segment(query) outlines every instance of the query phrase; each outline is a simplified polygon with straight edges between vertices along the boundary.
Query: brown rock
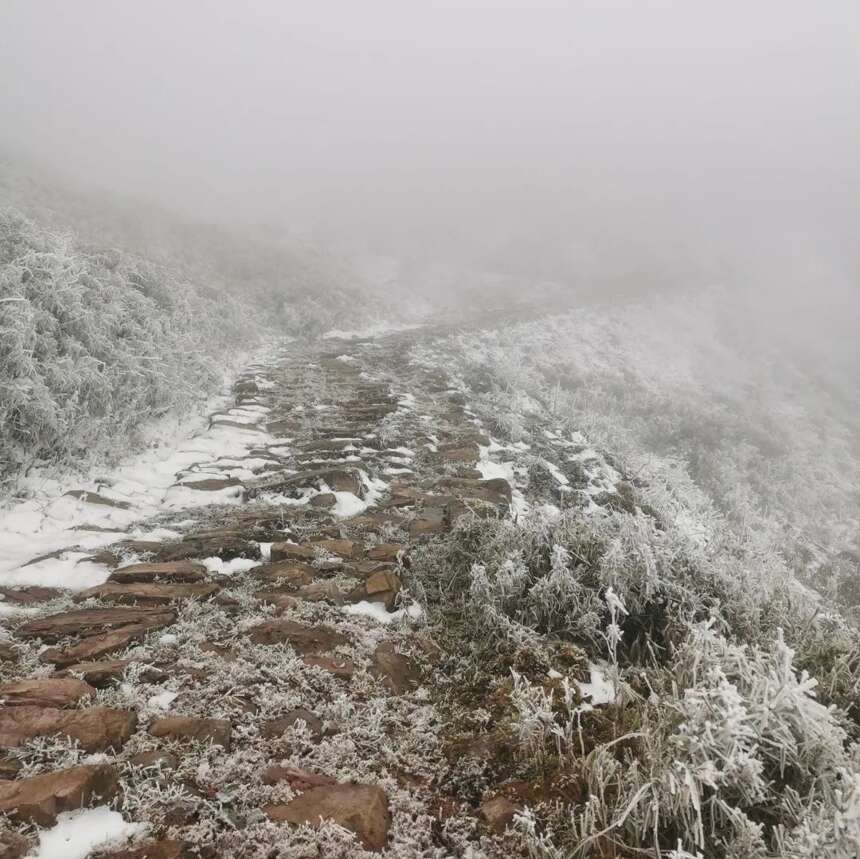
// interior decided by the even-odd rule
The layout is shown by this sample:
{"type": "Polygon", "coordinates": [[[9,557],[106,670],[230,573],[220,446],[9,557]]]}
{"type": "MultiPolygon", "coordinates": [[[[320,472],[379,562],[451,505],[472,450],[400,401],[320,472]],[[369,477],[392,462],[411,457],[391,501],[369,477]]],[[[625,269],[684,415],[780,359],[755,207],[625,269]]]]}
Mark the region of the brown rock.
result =
{"type": "Polygon", "coordinates": [[[479,815],[493,831],[503,832],[513,821],[518,808],[510,800],[503,796],[499,796],[482,803],[479,809],[479,815]]]}
{"type": "Polygon", "coordinates": [[[120,681],[126,668],[131,662],[130,660],[105,660],[76,663],[71,665],[59,674],[61,676],[80,675],[86,683],[97,688],[101,688],[120,681]]]}
{"type": "Polygon", "coordinates": [[[311,542],[311,547],[316,550],[320,549],[328,554],[337,556],[343,558],[354,558],[361,554],[362,550],[361,546],[348,539],[328,539],[311,542]]]}
{"type": "Polygon", "coordinates": [[[296,607],[300,601],[298,597],[294,594],[289,592],[276,590],[269,590],[255,592],[256,597],[263,602],[273,605],[281,612],[296,607]]]}
{"type": "Polygon", "coordinates": [[[191,561],[183,560],[178,561],[159,563],[139,563],[126,566],[114,571],[109,578],[110,582],[125,583],[133,583],[152,582],[157,579],[175,583],[195,583],[205,580],[207,573],[207,568],[203,564],[191,561]]]}
{"type": "Polygon", "coordinates": [[[382,642],[376,649],[373,655],[373,662],[369,673],[381,680],[388,689],[395,695],[400,695],[417,687],[420,683],[420,674],[408,658],[398,653],[391,642],[382,642]]]}
{"type": "Polygon", "coordinates": [[[342,605],[344,600],[343,595],[338,588],[335,582],[331,581],[323,581],[309,584],[298,589],[295,593],[297,599],[309,602],[321,602],[326,601],[336,605],[342,605]]]}
{"type": "Polygon", "coordinates": [[[453,443],[440,446],[438,450],[439,457],[443,462],[454,463],[462,463],[473,464],[479,461],[480,455],[480,451],[478,445],[473,442],[462,443],[460,442],[453,443]]]}
{"type": "Polygon", "coordinates": [[[7,662],[17,661],[17,651],[10,645],[4,644],[0,644],[0,661],[7,662]]]}
{"type": "Polygon", "coordinates": [[[78,679],[47,678],[43,679],[34,679],[11,682],[0,685],[0,700],[6,706],[32,706],[61,708],[70,707],[83,700],[95,698],[95,690],[87,683],[78,679]]]}
{"type": "Polygon", "coordinates": [[[231,724],[229,720],[176,716],[170,716],[155,719],[149,727],[149,733],[156,737],[166,737],[179,740],[197,740],[202,742],[209,741],[229,751],[231,739],[231,724]]]}
{"type": "Polygon", "coordinates": [[[144,607],[132,608],[89,608],[73,610],[35,619],[20,626],[17,631],[18,635],[24,638],[40,638],[47,641],[55,641],[67,635],[94,635],[113,629],[132,626],[148,629],[156,629],[172,623],[175,619],[175,613],[170,609],[144,607]]]}
{"type": "Polygon", "coordinates": [[[297,544],[290,542],[277,542],[272,544],[271,549],[271,559],[273,562],[286,561],[294,561],[313,560],[317,554],[311,546],[297,544]]]}
{"type": "Polygon", "coordinates": [[[118,776],[113,767],[105,765],[92,765],[76,767],[30,778],[0,783],[0,813],[6,813],[13,819],[45,826],[53,825],[59,813],[76,810],[94,803],[103,803],[113,798],[118,793],[118,776]]]}
{"type": "Polygon", "coordinates": [[[307,626],[290,620],[279,619],[264,622],[250,629],[250,639],[257,644],[264,644],[289,643],[299,654],[313,654],[332,649],[338,645],[348,643],[348,638],[328,627],[322,626],[307,626]]]}
{"type": "Polygon", "coordinates": [[[252,498],[262,492],[288,492],[309,487],[322,491],[347,491],[361,497],[364,491],[359,469],[352,468],[326,468],[304,471],[297,474],[279,475],[265,478],[248,486],[246,490],[246,497],[252,498]]]}
{"type": "Polygon", "coordinates": [[[386,847],[391,819],[387,796],[379,787],[359,784],[338,784],[312,788],[284,805],[267,806],[262,810],[274,822],[285,822],[296,825],[306,824],[317,827],[322,819],[330,819],[356,834],[365,848],[374,851],[381,851],[386,847]]]}
{"type": "Polygon", "coordinates": [[[510,505],[512,498],[512,491],[509,482],[502,478],[496,478],[485,480],[474,480],[462,478],[447,477],[438,481],[436,486],[450,491],[459,498],[483,501],[501,507],[506,507],[510,505]]]}
{"type": "Polygon", "coordinates": [[[310,584],[317,573],[316,569],[308,564],[291,560],[286,560],[264,565],[253,570],[251,574],[268,582],[285,582],[290,585],[297,587],[310,584]]]}
{"type": "Polygon", "coordinates": [[[310,667],[318,667],[340,679],[350,679],[354,673],[354,665],[351,660],[338,657],[332,657],[321,655],[302,656],[303,663],[310,667]]]}
{"type": "Polygon", "coordinates": [[[336,505],[337,501],[336,496],[332,493],[325,492],[314,496],[310,499],[309,504],[312,507],[319,509],[330,509],[336,505]]]}
{"type": "Polygon", "coordinates": [[[48,648],[40,653],[39,657],[41,661],[54,664],[58,666],[67,666],[78,663],[91,661],[126,648],[133,642],[143,638],[150,629],[142,626],[130,626],[100,635],[95,635],[85,638],[80,644],[64,648],[48,648]]]}
{"type": "Polygon", "coordinates": [[[407,548],[405,545],[396,543],[382,543],[371,548],[367,553],[367,557],[372,560],[396,563],[399,553],[407,548]]]}
{"type": "Polygon", "coordinates": [[[284,716],[266,722],[262,729],[262,736],[269,739],[280,736],[289,728],[299,721],[304,721],[315,742],[322,738],[322,721],[310,711],[300,708],[291,711],[284,716]]]}
{"type": "Polygon", "coordinates": [[[35,738],[62,734],[77,740],[84,750],[91,752],[121,749],[136,728],[137,716],[135,712],[101,707],[95,707],[79,710],[62,710],[57,708],[23,705],[0,709],[0,747],[7,748],[17,747],[35,738]]]}
{"type": "Polygon", "coordinates": [[[219,593],[221,587],[213,583],[182,584],[158,583],[133,583],[125,584],[114,582],[110,582],[83,591],[75,597],[76,601],[83,601],[91,598],[100,599],[106,602],[124,604],[132,604],[141,603],[153,605],[165,605],[190,599],[206,599],[219,593]]]}
{"type": "Polygon", "coordinates": [[[31,586],[19,588],[0,587],[0,602],[8,604],[29,604],[46,602],[61,596],[63,592],[59,589],[39,586],[31,586]]]}
{"type": "Polygon", "coordinates": [[[175,486],[200,491],[217,491],[242,486],[241,481],[235,478],[206,478],[198,481],[191,481],[175,484],[175,486]]]}
{"type": "Polygon", "coordinates": [[[416,537],[433,535],[445,533],[449,530],[449,524],[444,510],[440,508],[430,508],[424,510],[421,516],[415,519],[410,523],[409,530],[410,536],[414,538],[416,537]]]}
{"type": "MultiPolygon", "coordinates": [[[[21,763],[16,758],[8,757],[0,757],[0,779],[7,780],[16,778],[21,768],[21,763]]],[[[2,859],[2,852],[0,852],[0,859],[2,859]]]]}

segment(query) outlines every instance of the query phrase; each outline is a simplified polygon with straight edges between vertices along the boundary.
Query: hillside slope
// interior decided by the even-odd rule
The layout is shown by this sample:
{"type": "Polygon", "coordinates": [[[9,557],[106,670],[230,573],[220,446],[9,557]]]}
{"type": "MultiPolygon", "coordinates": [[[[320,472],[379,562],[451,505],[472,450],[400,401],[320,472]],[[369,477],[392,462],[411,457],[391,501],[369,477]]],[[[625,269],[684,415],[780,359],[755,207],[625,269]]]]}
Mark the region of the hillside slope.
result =
{"type": "Polygon", "coordinates": [[[37,556],[7,571],[4,653],[0,741],[9,748],[11,781],[0,787],[5,841],[64,830],[62,787],[73,779],[90,810],[77,812],[83,824],[109,813],[118,840],[93,856],[339,857],[612,857],[853,859],[859,846],[860,637],[829,601],[794,578],[778,548],[737,527],[680,468],[658,461],[650,469],[600,442],[506,339],[523,334],[516,326],[503,329],[431,327],[358,340],[327,338],[323,346],[291,343],[240,375],[231,404],[211,416],[210,426],[165,457],[149,490],[140,468],[102,477],[1,521],[37,556]],[[67,542],[37,551],[41,534],[56,535],[65,522],[67,542]]]}

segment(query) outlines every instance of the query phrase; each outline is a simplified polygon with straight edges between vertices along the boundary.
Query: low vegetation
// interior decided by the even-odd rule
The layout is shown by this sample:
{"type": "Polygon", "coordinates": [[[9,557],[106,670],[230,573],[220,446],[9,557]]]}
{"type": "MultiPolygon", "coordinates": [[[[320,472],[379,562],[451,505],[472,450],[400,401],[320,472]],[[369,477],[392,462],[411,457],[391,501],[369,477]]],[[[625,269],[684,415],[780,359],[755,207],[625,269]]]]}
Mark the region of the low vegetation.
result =
{"type": "MultiPolygon", "coordinates": [[[[855,857],[860,838],[860,634],[827,594],[812,590],[798,578],[795,544],[779,541],[781,520],[804,512],[776,504],[770,521],[763,505],[754,508],[767,527],[758,532],[743,524],[740,504],[757,502],[752,486],[768,461],[773,469],[778,452],[742,464],[732,508],[728,495],[712,500],[717,477],[684,457],[684,450],[709,451],[709,444],[693,438],[660,455],[642,439],[658,417],[641,413],[633,429],[612,452],[593,440],[611,441],[611,401],[589,412],[607,376],[579,373],[579,391],[563,391],[548,370],[577,352],[573,341],[560,353],[558,336],[575,330],[563,317],[549,333],[537,323],[484,334],[469,334],[421,349],[416,359],[429,364],[449,348],[460,362],[449,361],[464,387],[480,390],[474,411],[514,455],[516,480],[533,508],[517,518],[464,521],[443,545],[416,558],[416,575],[446,654],[439,694],[457,732],[451,755],[457,789],[468,795],[499,791],[515,800],[524,850],[541,859],[650,856],[677,859],[792,859],[807,856],[855,857]],[[594,474],[614,470],[614,490],[593,492],[594,474]]],[[[664,419],[671,421],[683,405],[664,388],[664,419]]],[[[733,418],[747,438],[758,428],[749,411],[733,418]]],[[[652,395],[627,379],[629,408],[652,395]]],[[[797,452],[804,443],[786,428],[774,440],[797,452]]],[[[688,425],[709,428],[698,413],[688,425]]],[[[823,545],[818,560],[833,550],[823,545]]]]}

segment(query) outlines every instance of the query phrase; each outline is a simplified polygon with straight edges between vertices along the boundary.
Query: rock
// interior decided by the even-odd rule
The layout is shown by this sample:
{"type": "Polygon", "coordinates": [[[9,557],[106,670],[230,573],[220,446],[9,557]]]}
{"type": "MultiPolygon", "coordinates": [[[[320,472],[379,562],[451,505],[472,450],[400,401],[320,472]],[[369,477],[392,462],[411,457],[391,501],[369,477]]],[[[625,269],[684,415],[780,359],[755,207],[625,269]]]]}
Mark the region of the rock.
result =
{"type": "Polygon", "coordinates": [[[380,643],[374,652],[370,673],[382,681],[387,688],[395,695],[400,695],[418,687],[420,683],[420,675],[409,659],[397,652],[393,644],[388,642],[380,643]]]}
{"type": "Polygon", "coordinates": [[[0,661],[7,662],[17,661],[17,652],[11,645],[5,644],[0,644],[0,661]]]}
{"type": "Polygon", "coordinates": [[[479,815],[487,824],[493,830],[500,833],[504,831],[513,821],[518,808],[510,800],[503,796],[499,796],[482,803],[479,809],[479,815]]]}
{"type": "Polygon", "coordinates": [[[383,570],[370,575],[366,581],[356,586],[347,596],[347,600],[351,602],[367,601],[384,604],[389,611],[393,610],[395,605],[397,596],[401,589],[401,582],[398,576],[389,570],[383,570]]]}
{"type": "Polygon", "coordinates": [[[312,542],[310,545],[313,550],[321,550],[327,554],[349,559],[359,556],[363,552],[362,547],[350,540],[346,539],[326,539],[312,542]]]}
{"type": "Polygon", "coordinates": [[[80,675],[86,683],[97,688],[101,688],[112,684],[121,681],[126,667],[131,664],[131,660],[102,660],[77,663],[70,665],[64,671],[59,672],[58,676],[80,675]]]}
{"type": "Polygon", "coordinates": [[[296,768],[273,765],[266,768],[262,775],[263,784],[272,785],[286,781],[296,790],[300,791],[315,787],[333,785],[337,783],[335,779],[325,775],[313,773],[296,768]]]}
{"type": "Polygon", "coordinates": [[[308,564],[292,560],[283,560],[268,564],[253,569],[252,574],[256,577],[271,582],[284,582],[295,587],[303,586],[311,583],[316,575],[318,570],[308,564]]]}
{"type": "Polygon", "coordinates": [[[248,499],[264,492],[284,493],[311,487],[322,492],[337,491],[350,492],[360,497],[363,495],[363,486],[360,469],[352,468],[325,468],[302,471],[296,474],[283,474],[264,478],[247,485],[245,494],[248,499]]]}
{"type": "Polygon", "coordinates": [[[291,711],[284,716],[266,722],[262,729],[262,736],[269,739],[280,736],[289,728],[300,721],[305,723],[314,740],[318,742],[322,735],[322,721],[310,711],[299,708],[291,711]]]}
{"type": "Polygon", "coordinates": [[[118,776],[113,767],[106,765],[89,765],[76,767],[30,778],[0,783],[0,813],[6,813],[14,820],[45,826],[53,825],[59,813],[74,810],[94,804],[102,804],[111,800],[118,793],[118,776]]]}
{"type": "Polygon", "coordinates": [[[8,604],[22,605],[47,602],[60,596],[64,593],[60,589],[38,586],[31,586],[19,588],[0,587],[0,602],[8,604]]]}
{"type": "Polygon", "coordinates": [[[216,745],[221,746],[229,752],[231,740],[231,724],[229,720],[176,716],[168,716],[153,720],[149,728],[149,733],[156,737],[167,737],[171,739],[184,740],[210,741],[216,745]]]}
{"type": "Polygon", "coordinates": [[[448,477],[440,479],[436,484],[437,487],[447,489],[459,498],[483,501],[501,507],[506,507],[510,505],[512,500],[512,491],[509,482],[502,478],[496,478],[485,480],[476,480],[461,478],[448,477]]]}
{"type": "Polygon", "coordinates": [[[190,842],[171,840],[160,840],[158,841],[149,841],[137,847],[126,849],[113,850],[109,852],[100,852],[92,855],[94,859],[201,859],[202,855],[190,842]]]}
{"type": "Polygon", "coordinates": [[[75,597],[76,602],[91,599],[99,599],[108,603],[165,605],[190,599],[206,599],[219,593],[221,587],[213,583],[181,584],[159,583],[135,583],[123,584],[115,582],[109,582],[83,591],[75,597]]]}
{"type": "Polygon", "coordinates": [[[441,461],[449,463],[462,463],[473,464],[479,461],[480,455],[480,450],[476,442],[455,442],[455,443],[443,445],[438,448],[438,456],[441,461]]]}
{"type": "Polygon", "coordinates": [[[351,679],[354,673],[354,665],[351,660],[337,657],[332,657],[321,655],[302,656],[303,663],[310,667],[317,667],[332,674],[339,679],[351,679]]]}
{"type": "Polygon", "coordinates": [[[327,601],[336,605],[342,605],[344,601],[343,595],[338,588],[334,581],[322,581],[312,583],[298,589],[294,594],[297,599],[309,602],[320,602],[327,601]]]}
{"type": "Polygon", "coordinates": [[[318,827],[321,819],[329,819],[355,833],[365,848],[372,851],[381,851],[386,847],[391,819],[387,797],[383,790],[375,786],[356,784],[338,784],[312,788],[284,805],[271,805],[264,808],[264,813],[274,822],[285,822],[296,825],[306,824],[318,827]]]}
{"type": "Polygon", "coordinates": [[[69,635],[89,636],[119,628],[132,626],[149,630],[165,626],[175,621],[175,612],[169,609],[145,607],[133,608],[88,608],[69,611],[38,618],[21,625],[17,630],[17,634],[24,638],[39,638],[51,642],[69,635]]]}
{"type": "Polygon", "coordinates": [[[32,679],[0,684],[0,700],[6,706],[33,706],[63,708],[70,707],[83,700],[91,700],[97,693],[88,683],[78,679],[46,678],[44,679],[32,679]]]}
{"type": "Polygon", "coordinates": [[[255,597],[263,602],[273,605],[281,612],[294,608],[299,604],[300,600],[295,594],[286,591],[272,590],[266,591],[259,591],[255,593],[255,597]]]}
{"type": "Polygon", "coordinates": [[[140,753],[130,758],[129,763],[135,766],[142,767],[159,767],[162,769],[175,769],[178,765],[178,760],[176,756],[168,752],[157,750],[153,750],[140,753]]]}
{"type": "Polygon", "coordinates": [[[128,502],[108,498],[99,494],[83,490],[70,490],[63,495],[75,498],[86,503],[103,506],[107,506],[125,510],[129,509],[132,505],[128,502]]]}
{"type": "MultiPolygon", "coordinates": [[[[16,778],[21,768],[20,761],[12,757],[0,757],[0,780],[8,780],[16,778]]],[[[2,852],[0,852],[0,859],[2,859],[2,852]]]]}
{"type": "Polygon", "coordinates": [[[289,620],[277,619],[264,622],[252,628],[249,635],[252,642],[263,645],[282,643],[288,643],[300,654],[314,654],[332,649],[337,646],[348,642],[348,638],[328,627],[322,626],[308,626],[289,620]]]}
{"type": "Polygon", "coordinates": [[[309,505],[314,508],[321,509],[330,509],[337,505],[337,497],[332,493],[328,492],[324,492],[312,497],[309,502],[309,505]]]}
{"type": "Polygon", "coordinates": [[[39,654],[40,661],[54,664],[58,666],[68,666],[82,662],[88,662],[124,649],[147,634],[150,628],[141,626],[129,626],[110,632],[85,638],[80,644],[62,648],[47,648],[39,654]]]}
{"type": "Polygon", "coordinates": [[[120,568],[112,573],[108,581],[120,583],[135,583],[152,582],[157,579],[175,583],[196,583],[205,580],[207,573],[207,568],[203,564],[191,561],[182,560],[173,562],[153,563],[139,563],[120,568]]]}
{"type": "Polygon", "coordinates": [[[235,478],[206,478],[196,481],[191,481],[175,484],[173,488],[184,488],[199,491],[213,492],[242,486],[242,482],[235,478]]]}
{"type": "Polygon", "coordinates": [[[0,708],[0,747],[7,748],[17,747],[37,737],[65,735],[77,740],[84,750],[91,752],[121,749],[136,728],[137,716],[135,712],[102,707],[94,707],[78,710],[64,710],[56,708],[27,705],[0,708]]]}
{"type": "Polygon", "coordinates": [[[445,533],[449,530],[449,524],[444,510],[440,508],[430,508],[424,510],[421,516],[413,520],[409,526],[409,535],[414,538],[424,536],[428,536],[445,533]]]}
{"type": "Polygon", "coordinates": [[[367,557],[371,560],[387,562],[396,562],[399,554],[407,548],[405,545],[397,543],[381,543],[371,548],[367,553],[367,557]]]}
{"type": "Polygon", "coordinates": [[[290,561],[300,561],[313,560],[318,554],[311,546],[298,544],[286,541],[273,543],[271,547],[271,561],[275,562],[290,561]]]}

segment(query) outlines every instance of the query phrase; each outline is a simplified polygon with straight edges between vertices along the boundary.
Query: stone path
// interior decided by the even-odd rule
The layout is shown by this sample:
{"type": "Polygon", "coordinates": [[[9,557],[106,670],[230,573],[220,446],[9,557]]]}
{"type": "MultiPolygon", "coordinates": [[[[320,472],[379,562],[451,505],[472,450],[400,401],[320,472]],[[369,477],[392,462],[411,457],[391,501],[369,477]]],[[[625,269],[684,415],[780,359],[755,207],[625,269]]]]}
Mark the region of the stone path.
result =
{"type": "MultiPolygon", "coordinates": [[[[97,855],[117,857],[262,857],[359,856],[387,852],[393,856],[511,855],[499,835],[514,813],[504,798],[479,803],[440,787],[447,765],[443,723],[432,693],[439,648],[422,629],[417,604],[408,593],[410,552],[445,532],[463,514],[506,515],[513,489],[504,478],[484,479],[476,466],[489,439],[443,371],[409,363],[403,334],[364,342],[329,341],[315,353],[300,345],[286,350],[274,365],[253,367],[234,386],[235,408],[213,416],[211,421],[265,440],[237,460],[200,461],[176,477],[184,492],[215,494],[219,504],[170,510],[150,523],[183,531],[180,540],[120,540],[85,560],[112,570],[106,583],[75,593],[47,588],[6,589],[6,601],[25,607],[26,615],[8,615],[0,669],[0,810],[6,817],[0,837],[0,856],[26,856],[39,827],[50,827],[62,812],[114,802],[126,820],[150,824],[148,839],[97,855]]],[[[79,497],[89,505],[125,503],[82,490],[79,497]]]]}

